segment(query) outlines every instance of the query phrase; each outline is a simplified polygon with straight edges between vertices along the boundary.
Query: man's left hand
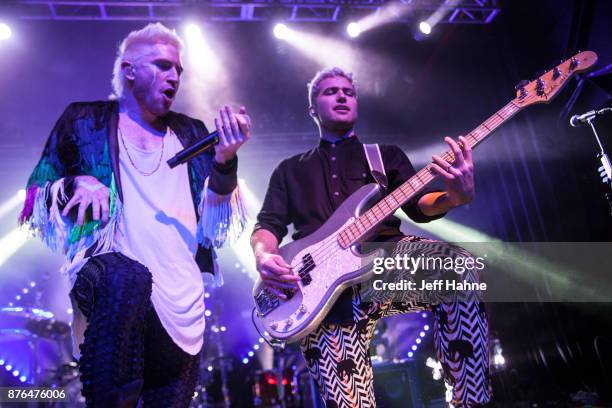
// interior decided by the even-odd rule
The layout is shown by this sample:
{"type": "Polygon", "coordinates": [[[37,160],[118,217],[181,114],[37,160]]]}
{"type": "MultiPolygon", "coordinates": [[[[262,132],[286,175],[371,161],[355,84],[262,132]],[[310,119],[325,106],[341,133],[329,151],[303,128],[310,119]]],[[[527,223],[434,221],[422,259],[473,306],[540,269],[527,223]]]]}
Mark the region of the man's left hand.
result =
{"type": "Polygon", "coordinates": [[[443,178],[448,201],[452,205],[456,207],[471,202],[475,195],[475,187],[473,171],[472,150],[467,141],[463,136],[459,136],[459,140],[462,144],[459,144],[449,137],[445,137],[445,142],[450,146],[455,158],[454,162],[451,164],[440,157],[436,155],[432,156],[434,163],[431,164],[433,170],[443,178]]]}
{"type": "Polygon", "coordinates": [[[240,108],[239,113],[234,113],[228,105],[221,109],[219,118],[214,119],[215,125],[219,135],[219,143],[215,149],[215,161],[222,164],[234,158],[238,149],[250,138],[251,121],[249,116],[246,113],[246,109],[244,106],[240,108]]]}

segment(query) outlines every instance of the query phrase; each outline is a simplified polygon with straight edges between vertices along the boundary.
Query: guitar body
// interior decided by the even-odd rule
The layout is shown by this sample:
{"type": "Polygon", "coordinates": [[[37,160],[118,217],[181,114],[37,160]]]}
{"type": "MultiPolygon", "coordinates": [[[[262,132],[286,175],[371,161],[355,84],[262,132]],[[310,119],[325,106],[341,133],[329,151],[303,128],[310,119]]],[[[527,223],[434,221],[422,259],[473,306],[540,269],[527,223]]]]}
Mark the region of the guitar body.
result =
{"type": "Polygon", "coordinates": [[[282,300],[273,295],[258,278],[253,291],[258,315],[265,329],[272,337],[289,342],[298,341],[318,326],[343,291],[347,288],[368,279],[371,275],[372,268],[368,259],[382,255],[375,251],[369,254],[360,254],[355,246],[343,249],[338,242],[337,233],[349,224],[379,198],[379,187],[375,184],[369,184],[362,187],[345,200],[329,219],[315,232],[304,238],[285,245],[279,249],[279,253],[289,265],[301,265],[293,270],[295,274],[300,274],[302,281],[298,282],[298,290],[288,300],[282,300]]]}

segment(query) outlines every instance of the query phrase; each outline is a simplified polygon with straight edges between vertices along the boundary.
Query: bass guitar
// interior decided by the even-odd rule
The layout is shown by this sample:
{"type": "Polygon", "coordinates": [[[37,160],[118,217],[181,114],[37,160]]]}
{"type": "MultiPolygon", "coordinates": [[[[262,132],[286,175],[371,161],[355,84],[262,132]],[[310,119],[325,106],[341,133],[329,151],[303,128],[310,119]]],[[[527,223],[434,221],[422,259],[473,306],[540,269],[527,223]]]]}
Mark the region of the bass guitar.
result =
{"type": "MultiPolygon", "coordinates": [[[[344,289],[369,279],[372,275],[372,267],[367,260],[384,255],[375,251],[365,255],[358,252],[357,245],[365,240],[382,221],[428,186],[437,177],[429,164],[382,200],[378,200],[380,190],[377,184],[365,185],[351,195],[317,231],[304,238],[280,247],[278,252],[300,277],[297,290],[286,300],[278,298],[258,279],[253,290],[257,316],[271,337],[287,342],[298,341],[317,327],[344,289]]],[[[535,80],[522,82],[517,85],[515,98],[464,137],[473,149],[495,130],[527,106],[539,103],[548,103],[556,96],[571,77],[592,67],[597,62],[597,55],[590,51],[583,51],[564,61],[535,80]]],[[[449,150],[440,156],[449,163],[454,162],[454,153],[449,150]]]]}

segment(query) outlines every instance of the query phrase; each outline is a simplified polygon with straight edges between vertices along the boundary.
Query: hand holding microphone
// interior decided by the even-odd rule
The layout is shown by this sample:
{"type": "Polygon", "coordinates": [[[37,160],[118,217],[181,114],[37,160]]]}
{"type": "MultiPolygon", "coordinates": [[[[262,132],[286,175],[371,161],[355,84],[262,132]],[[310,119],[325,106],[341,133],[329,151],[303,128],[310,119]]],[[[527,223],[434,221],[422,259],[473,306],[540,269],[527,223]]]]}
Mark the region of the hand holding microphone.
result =
{"type": "Polygon", "coordinates": [[[246,113],[246,108],[242,106],[238,114],[234,114],[229,106],[226,106],[220,110],[220,118],[215,118],[214,122],[219,136],[219,143],[215,153],[215,160],[219,163],[224,163],[232,159],[235,155],[237,151],[250,137],[250,133],[251,123],[250,118],[246,113]]]}
{"type": "Polygon", "coordinates": [[[246,142],[250,137],[251,119],[246,113],[246,107],[241,107],[238,114],[233,113],[229,106],[226,106],[220,110],[220,118],[215,118],[215,122],[216,130],[211,133],[190,146],[182,150],[167,162],[171,169],[190,160],[194,157],[207,151],[217,146],[215,153],[215,160],[220,163],[224,163],[233,158],[240,146],[246,142]]]}

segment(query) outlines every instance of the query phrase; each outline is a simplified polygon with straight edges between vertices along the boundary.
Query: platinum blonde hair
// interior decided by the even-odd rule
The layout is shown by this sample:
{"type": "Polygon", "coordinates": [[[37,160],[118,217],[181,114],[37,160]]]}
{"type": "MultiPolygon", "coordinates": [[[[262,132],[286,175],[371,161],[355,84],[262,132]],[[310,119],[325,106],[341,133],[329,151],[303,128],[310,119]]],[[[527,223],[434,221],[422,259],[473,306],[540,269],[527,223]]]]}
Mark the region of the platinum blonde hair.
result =
{"type": "Polygon", "coordinates": [[[318,71],[312,79],[307,85],[309,106],[314,107],[314,102],[316,98],[320,92],[319,86],[321,82],[325,79],[335,77],[343,77],[347,79],[353,86],[357,91],[357,86],[354,77],[353,73],[347,72],[341,68],[337,67],[334,67],[318,71]]]}
{"type": "Polygon", "coordinates": [[[132,31],[123,39],[118,48],[117,55],[114,64],[111,85],[112,83],[112,92],[109,99],[122,99],[125,86],[125,79],[121,65],[124,61],[129,60],[133,61],[138,59],[142,54],[137,45],[169,44],[174,45],[180,53],[183,48],[184,44],[182,40],[177,34],[175,30],[171,30],[158,22],[156,23],[151,23],[139,30],[132,31]]]}

